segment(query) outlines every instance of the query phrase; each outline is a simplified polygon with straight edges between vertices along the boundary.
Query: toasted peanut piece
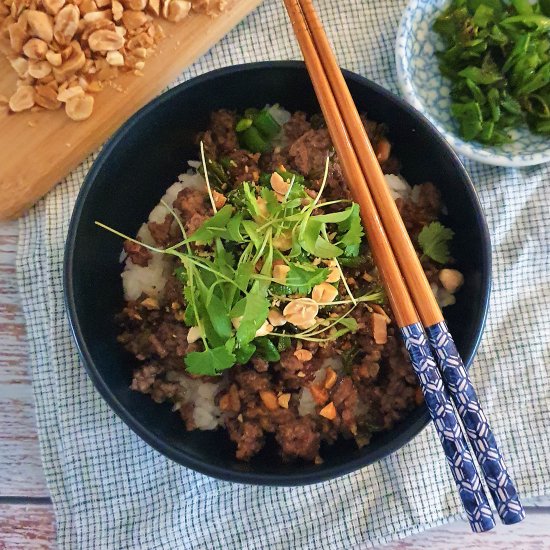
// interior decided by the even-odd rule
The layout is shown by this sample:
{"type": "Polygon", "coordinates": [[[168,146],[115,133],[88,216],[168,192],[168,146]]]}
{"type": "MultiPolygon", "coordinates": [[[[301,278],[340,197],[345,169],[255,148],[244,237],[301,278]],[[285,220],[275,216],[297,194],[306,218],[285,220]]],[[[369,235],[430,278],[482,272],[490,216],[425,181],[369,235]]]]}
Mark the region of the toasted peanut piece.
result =
{"type": "Polygon", "coordinates": [[[118,22],[122,17],[123,13],[123,7],[121,3],[117,0],[113,0],[112,3],[111,8],[112,12],[113,20],[118,22]]]}
{"type": "Polygon", "coordinates": [[[34,96],[34,90],[32,86],[26,85],[21,85],[11,97],[9,101],[9,107],[11,111],[16,112],[27,110],[33,107],[35,103],[34,96]]]}
{"type": "Polygon", "coordinates": [[[334,286],[326,282],[314,286],[312,292],[312,298],[315,302],[320,303],[329,303],[333,301],[338,294],[338,290],[334,286]]]}
{"type": "Polygon", "coordinates": [[[152,297],[148,297],[143,300],[142,300],[140,305],[151,311],[154,310],[159,310],[160,308],[159,303],[157,299],[152,297]]]}
{"type": "Polygon", "coordinates": [[[83,20],[87,23],[94,23],[101,20],[112,20],[112,14],[111,10],[102,10],[100,11],[93,11],[89,12],[84,15],[83,20]]]}
{"type": "Polygon", "coordinates": [[[302,362],[306,362],[311,360],[313,356],[311,352],[312,351],[310,351],[306,349],[298,349],[300,350],[295,350],[294,355],[298,360],[302,362]]]}
{"type": "Polygon", "coordinates": [[[287,321],[293,324],[299,328],[305,329],[309,328],[315,324],[315,318],[318,312],[319,307],[316,301],[309,298],[298,298],[288,303],[283,310],[283,314],[287,321]]]}
{"type": "Polygon", "coordinates": [[[327,402],[329,397],[328,393],[325,389],[320,387],[316,385],[312,385],[308,387],[313,399],[317,405],[323,405],[327,402]]]}
{"type": "Polygon", "coordinates": [[[276,172],[273,172],[270,179],[270,183],[272,188],[276,193],[284,196],[288,191],[290,187],[290,184],[284,180],[282,176],[276,172]]]}
{"type": "Polygon", "coordinates": [[[187,342],[189,343],[193,343],[200,339],[201,335],[199,327],[195,326],[191,326],[189,330],[187,336],[187,342]]]}
{"type": "Polygon", "coordinates": [[[337,412],[333,402],[331,400],[324,408],[320,410],[319,415],[324,417],[330,420],[334,420],[336,417],[337,412]]]}
{"type": "Polygon", "coordinates": [[[269,410],[275,410],[279,407],[277,397],[274,392],[270,391],[259,391],[260,397],[265,406],[269,410]]]}
{"type": "Polygon", "coordinates": [[[117,50],[123,47],[125,40],[117,32],[108,30],[97,30],[89,36],[89,46],[92,51],[112,51],[117,50]]]}
{"type": "Polygon", "coordinates": [[[325,389],[330,390],[335,384],[337,380],[337,374],[331,367],[327,368],[326,373],[324,384],[325,389]]]}
{"type": "Polygon", "coordinates": [[[19,21],[9,24],[7,28],[10,42],[11,49],[16,53],[21,53],[24,45],[29,37],[26,28],[26,22],[22,17],[19,21]]]}
{"type": "Polygon", "coordinates": [[[61,9],[65,4],[65,0],[42,0],[42,3],[46,11],[51,15],[56,15],[61,9]]]}
{"type": "Polygon", "coordinates": [[[145,9],[147,5],[147,0],[123,0],[123,4],[125,8],[131,10],[140,11],[145,9]]]}
{"type": "Polygon", "coordinates": [[[377,313],[378,313],[384,317],[385,319],[386,324],[390,324],[391,323],[391,319],[390,318],[382,307],[378,304],[370,304],[371,309],[377,313]]]}
{"type": "Polygon", "coordinates": [[[29,63],[28,72],[30,76],[36,79],[40,79],[46,77],[52,72],[52,68],[50,64],[45,60],[41,61],[30,61],[29,63]]]}
{"type": "Polygon", "coordinates": [[[278,403],[282,408],[287,409],[289,408],[289,402],[291,397],[291,393],[284,393],[280,395],[279,395],[277,399],[278,403]]]}
{"type": "Polygon", "coordinates": [[[80,18],[80,13],[78,8],[74,5],[70,4],[63,7],[56,15],[54,21],[53,35],[58,43],[63,46],[70,44],[74,36],[77,31],[80,18]]]}
{"type": "Polygon", "coordinates": [[[282,285],[286,284],[286,277],[290,270],[290,267],[286,265],[275,265],[273,268],[273,279],[278,283],[282,285]]]}
{"type": "Polygon", "coordinates": [[[74,86],[60,90],[57,96],[58,101],[65,103],[71,99],[78,97],[84,97],[85,93],[82,87],[77,85],[78,86],[74,86]]]}
{"type": "MultiPolygon", "coordinates": [[[[223,194],[216,191],[217,190],[212,190],[212,194],[214,201],[214,203],[217,209],[221,209],[227,202],[227,198],[223,194]]],[[[138,48],[135,48],[133,52],[137,57],[146,57],[147,53],[146,49],[142,47],[138,48]]]]}
{"type": "Polygon", "coordinates": [[[106,57],[107,63],[112,66],[124,66],[125,62],[124,57],[119,51],[108,51],[106,57]]]}
{"type": "Polygon", "coordinates": [[[241,323],[243,316],[239,316],[231,319],[231,323],[236,331],[239,327],[241,323]]]}
{"type": "Polygon", "coordinates": [[[148,20],[147,16],[144,12],[140,11],[129,10],[125,10],[122,15],[122,21],[125,27],[129,30],[133,30],[138,28],[144,25],[148,20]]]}
{"type": "Polygon", "coordinates": [[[62,57],[60,53],[49,50],[46,54],[46,58],[49,63],[54,67],[58,67],[61,66],[62,62],[62,57]]]}
{"type": "Polygon", "coordinates": [[[330,267],[330,272],[326,280],[327,283],[333,283],[339,281],[340,277],[340,270],[335,265],[334,267],[330,267]]]}
{"type": "Polygon", "coordinates": [[[98,8],[103,8],[111,5],[111,0],[95,0],[95,2],[98,8]]]}
{"type": "Polygon", "coordinates": [[[463,285],[464,281],[464,277],[462,273],[457,270],[445,268],[440,271],[438,276],[440,281],[443,286],[449,293],[453,294],[463,285]]]}
{"type": "Polygon", "coordinates": [[[97,93],[103,90],[103,84],[99,81],[95,80],[92,80],[92,81],[88,83],[87,91],[93,93],[97,93]]]}
{"type": "Polygon", "coordinates": [[[386,321],[385,316],[379,314],[374,312],[371,315],[373,334],[374,339],[376,344],[385,344],[387,341],[387,325],[386,321]]]}
{"type": "Polygon", "coordinates": [[[376,146],[375,153],[379,163],[383,163],[388,160],[391,152],[391,143],[385,138],[381,138],[376,146]]]}
{"type": "Polygon", "coordinates": [[[258,337],[265,336],[273,331],[273,327],[268,321],[264,321],[264,322],[260,328],[256,331],[255,336],[256,337],[258,337]]]}
{"type": "Polygon", "coordinates": [[[274,237],[272,241],[273,245],[277,250],[284,251],[288,250],[292,248],[293,240],[291,231],[285,231],[275,237],[274,237]]]}
{"type": "Polygon", "coordinates": [[[44,59],[48,50],[48,46],[46,42],[38,38],[32,38],[27,41],[23,47],[23,52],[29,59],[34,60],[40,60],[44,59]]]}
{"type": "Polygon", "coordinates": [[[147,10],[157,17],[160,15],[160,0],[149,0],[148,3],[147,10]]]}
{"type": "Polygon", "coordinates": [[[41,11],[35,10],[26,10],[27,17],[27,21],[31,35],[41,39],[48,43],[50,43],[53,39],[53,25],[50,16],[41,11]]]}
{"type": "Polygon", "coordinates": [[[80,11],[81,15],[84,15],[88,13],[93,12],[98,10],[98,6],[94,0],[82,0],[78,6],[80,11]]]}
{"type": "Polygon", "coordinates": [[[268,320],[273,327],[283,326],[287,322],[285,318],[282,314],[278,309],[271,309],[269,312],[268,316],[268,320]]]}
{"type": "Polygon", "coordinates": [[[162,10],[162,14],[164,18],[170,21],[175,23],[179,22],[185,18],[188,14],[192,6],[191,2],[184,0],[164,0],[162,10]]]}
{"type": "Polygon", "coordinates": [[[9,59],[10,64],[20,78],[25,78],[28,76],[28,72],[29,64],[28,60],[22,57],[18,57],[14,59],[9,59]]]}
{"type": "Polygon", "coordinates": [[[83,96],[74,97],[68,100],[65,105],[65,111],[68,117],[75,121],[81,121],[90,117],[92,113],[94,104],[94,98],[90,95],[85,95],[83,96]]]}
{"type": "Polygon", "coordinates": [[[36,85],[35,88],[35,100],[36,104],[48,110],[56,110],[61,106],[61,102],[57,100],[57,92],[51,87],[47,85],[36,85]]]}

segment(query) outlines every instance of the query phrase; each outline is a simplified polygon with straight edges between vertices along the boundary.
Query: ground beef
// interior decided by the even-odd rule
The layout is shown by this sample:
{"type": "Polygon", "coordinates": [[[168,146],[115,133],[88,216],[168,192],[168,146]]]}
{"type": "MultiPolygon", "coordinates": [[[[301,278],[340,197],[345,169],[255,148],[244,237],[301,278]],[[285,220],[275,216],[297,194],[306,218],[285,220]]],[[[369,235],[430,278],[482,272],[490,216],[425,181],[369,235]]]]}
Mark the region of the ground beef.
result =
{"type": "Polygon", "coordinates": [[[152,257],[151,253],[148,249],[141,245],[135,242],[129,240],[125,240],[123,246],[124,250],[132,262],[133,263],[140,266],[145,267],[148,265],[149,261],[152,257]]]}
{"type": "Polygon", "coordinates": [[[174,218],[172,214],[167,214],[163,222],[162,223],[152,222],[148,222],[148,228],[154,240],[158,246],[163,247],[168,246],[172,239],[171,230],[172,225],[174,218]]]}
{"type": "Polygon", "coordinates": [[[220,110],[212,113],[210,127],[205,133],[199,136],[199,141],[202,140],[204,144],[206,152],[212,157],[216,157],[221,156],[232,151],[238,147],[238,138],[235,131],[236,119],[235,113],[227,110],[220,110]]]}
{"type": "Polygon", "coordinates": [[[283,130],[285,136],[290,143],[294,142],[309,130],[311,129],[311,124],[308,122],[306,114],[298,111],[292,114],[290,120],[285,123],[283,130]]]}
{"type": "Polygon", "coordinates": [[[314,460],[317,456],[319,452],[320,440],[320,436],[316,429],[314,421],[309,417],[300,417],[282,425],[277,429],[276,436],[276,441],[280,445],[282,457],[287,460],[291,459],[300,458],[310,461],[314,460]]]}
{"type": "MultiPolygon", "coordinates": [[[[387,328],[387,342],[382,345],[375,342],[372,330],[372,308],[362,302],[351,313],[358,326],[357,332],[340,337],[337,343],[323,344],[293,341],[280,355],[280,360],[271,363],[255,355],[247,365],[233,367],[215,379],[203,377],[204,381],[216,381],[220,386],[214,401],[221,411],[223,425],[236,449],[238,460],[251,460],[272,437],[278,445],[283,460],[320,461],[321,446],[335,443],[340,437],[354,438],[359,446],[367,444],[375,432],[389,429],[423,400],[391,313],[386,305],[383,309],[392,321],[387,328]],[[339,355],[343,366],[325,388],[326,359],[339,355]],[[306,388],[313,400],[313,412],[300,414],[301,397],[306,388]],[[301,361],[296,349],[302,347],[312,353],[311,359],[301,361]],[[328,404],[334,405],[335,415],[328,418],[319,413],[328,404]]],[[[188,329],[184,322],[185,305],[181,282],[173,274],[168,279],[159,301],[142,296],[139,300],[128,302],[118,318],[121,329],[119,340],[143,365],[134,371],[131,389],[150,395],[157,402],[172,401],[188,431],[196,428],[193,406],[184,401],[177,378],[185,373],[183,359],[186,354],[201,349],[202,343],[187,343],[188,329]]],[[[330,154],[329,171],[323,201],[350,198],[339,161],[334,152],[323,118],[310,119],[303,113],[295,112],[283,127],[284,138],[274,150],[260,155],[240,149],[235,128],[236,114],[223,110],[212,114],[210,126],[201,136],[208,156],[227,167],[229,191],[243,181],[257,182],[262,171],[270,173],[281,166],[305,175],[309,196],[315,196],[320,187],[326,156],[330,154]]],[[[427,182],[417,190],[418,200],[396,201],[410,234],[416,235],[422,226],[436,219],[441,209],[441,202],[436,187],[427,182]]],[[[208,197],[198,189],[186,188],[179,193],[173,204],[190,235],[213,213],[208,197]]],[[[347,283],[356,295],[374,290],[378,285],[376,269],[366,243],[360,251],[360,260],[356,266],[344,268],[347,283]]],[[[363,117],[364,125],[385,173],[398,173],[399,163],[388,147],[386,127],[363,117]]],[[[166,247],[182,238],[171,214],[160,223],[149,222],[148,227],[157,246],[166,247]]],[[[135,264],[146,266],[151,256],[150,252],[138,244],[126,241],[125,250],[135,264]]],[[[437,282],[439,266],[423,257],[422,264],[430,282],[437,282]]],[[[336,314],[343,312],[345,306],[335,306],[332,311],[336,314]]],[[[340,281],[339,291],[343,296],[347,291],[340,281]]]]}
{"type": "Polygon", "coordinates": [[[229,160],[228,167],[229,174],[232,180],[238,184],[244,181],[257,181],[260,173],[258,164],[260,155],[258,154],[254,154],[242,149],[237,149],[226,154],[229,160]]]}
{"type": "Polygon", "coordinates": [[[327,128],[323,128],[316,130],[309,130],[292,143],[289,149],[289,154],[291,166],[300,173],[312,178],[321,176],[324,170],[327,156],[332,146],[329,134],[327,128]]]}

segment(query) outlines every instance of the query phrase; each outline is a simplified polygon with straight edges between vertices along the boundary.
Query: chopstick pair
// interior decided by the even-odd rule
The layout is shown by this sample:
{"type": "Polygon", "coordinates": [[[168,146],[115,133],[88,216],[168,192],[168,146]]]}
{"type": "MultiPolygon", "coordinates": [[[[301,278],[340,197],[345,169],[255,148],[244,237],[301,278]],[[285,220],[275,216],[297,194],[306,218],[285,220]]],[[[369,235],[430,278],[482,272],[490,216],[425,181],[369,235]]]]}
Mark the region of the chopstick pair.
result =
{"type": "Polygon", "coordinates": [[[458,412],[502,522],[510,525],[523,520],[525,514],[513,482],[508,473],[494,436],[423,270],[388,187],[354,103],[311,0],[283,0],[286,7],[347,182],[355,202],[359,204],[363,223],[372,253],[386,290],[390,304],[420,383],[433,422],[442,444],[472,529],[477,532],[491,530],[495,524],[490,506],[456,413],[458,412]]]}

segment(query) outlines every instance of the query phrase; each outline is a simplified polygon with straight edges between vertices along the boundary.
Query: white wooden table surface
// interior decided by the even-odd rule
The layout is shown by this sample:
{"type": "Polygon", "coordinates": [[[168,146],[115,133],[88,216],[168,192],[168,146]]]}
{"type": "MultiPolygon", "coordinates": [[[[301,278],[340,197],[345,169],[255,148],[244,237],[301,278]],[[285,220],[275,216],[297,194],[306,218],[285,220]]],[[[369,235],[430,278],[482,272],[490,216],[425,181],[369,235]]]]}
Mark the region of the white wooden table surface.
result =
{"type": "MultiPolygon", "coordinates": [[[[15,258],[17,243],[17,223],[0,223],[0,550],[24,550],[50,549],[55,547],[55,521],[41,464],[34,417],[32,392],[28,367],[27,344],[24,321],[19,301],[15,276],[15,258]]],[[[483,535],[473,535],[466,523],[460,522],[409,537],[401,541],[385,546],[384,550],[422,549],[445,550],[477,548],[481,549],[532,550],[550,549],[550,498],[541,498],[531,502],[527,518],[522,524],[510,527],[499,526],[491,532],[483,535]]]]}

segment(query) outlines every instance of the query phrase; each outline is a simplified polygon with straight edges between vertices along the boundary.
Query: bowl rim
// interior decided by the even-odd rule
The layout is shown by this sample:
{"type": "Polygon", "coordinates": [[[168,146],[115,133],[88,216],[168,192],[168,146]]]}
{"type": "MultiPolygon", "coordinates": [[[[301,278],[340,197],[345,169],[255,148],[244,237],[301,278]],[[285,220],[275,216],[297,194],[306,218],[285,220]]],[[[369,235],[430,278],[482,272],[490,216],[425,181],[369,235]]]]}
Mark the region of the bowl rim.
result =
{"type": "Polygon", "coordinates": [[[467,142],[463,140],[455,133],[444,128],[438,120],[417,96],[411,75],[406,46],[406,38],[409,34],[407,27],[414,13],[419,10],[419,0],[410,0],[402,13],[396,37],[394,54],[397,78],[400,90],[406,100],[435,126],[456,152],[465,156],[470,159],[484,164],[509,168],[515,168],[533,166],[550,162],[550,145],[545,153],[522,153],[512,154],[496,153],[477,142],[467,142]]]}
{"type": "MultiPolygon", "coordinates": [[[[284,60],[241,64],[210,71],[178,85],[154,99],[125,122],[107,142],[99,153],[87,175],[76,200],[70,222],[64,251],[63,278],[65,305],[71,332],[83,365],[96,389],[114,412],[142,439],[154,449],[175,462],[203,474],[222,480],[239,483],[276,486],[295,486],[317,483],[342,476],[380,460],[407,444],[428,425],[430,418],[427,408],[402,434],[367,455],[354,458],[344,464],[337,465],[321,470],[299,471],[281,474],[231,471],[219,466],[205,463],[174,447],[160,438],[134,417],[130,410],[121,402],[103,379],[93,359],[77,315],[75,290],[73,284],[73,264],[76,235],[82,213],[96,176],[110,158],[117,146],[133,128],[139,120],[187,89],[196,85],[215,80],[220,76],[233,73],[263,70],[275,67],[290,70],[305,69],[304,62],[284,60]]],[[[483,295],[480,312],[476,321],[479,325],[479,330],[475,338],[470,355],[465,358],[465,366],[469,368],[479,346],[486,322],[491,291],[491,271],[492,267],[490,234],[484,214],[472,181],[457,155],[426,118],[402,99],[375,83],[355,73],[344,70],[344,76],[396,103],[414,117],[433,134],[433,139],[441,144],[450,162],[454,164],[465,185],[464,191],[473,205],[480,224],[483,246],[482,253],[485,259],[480,280],[483,295]]]]}

